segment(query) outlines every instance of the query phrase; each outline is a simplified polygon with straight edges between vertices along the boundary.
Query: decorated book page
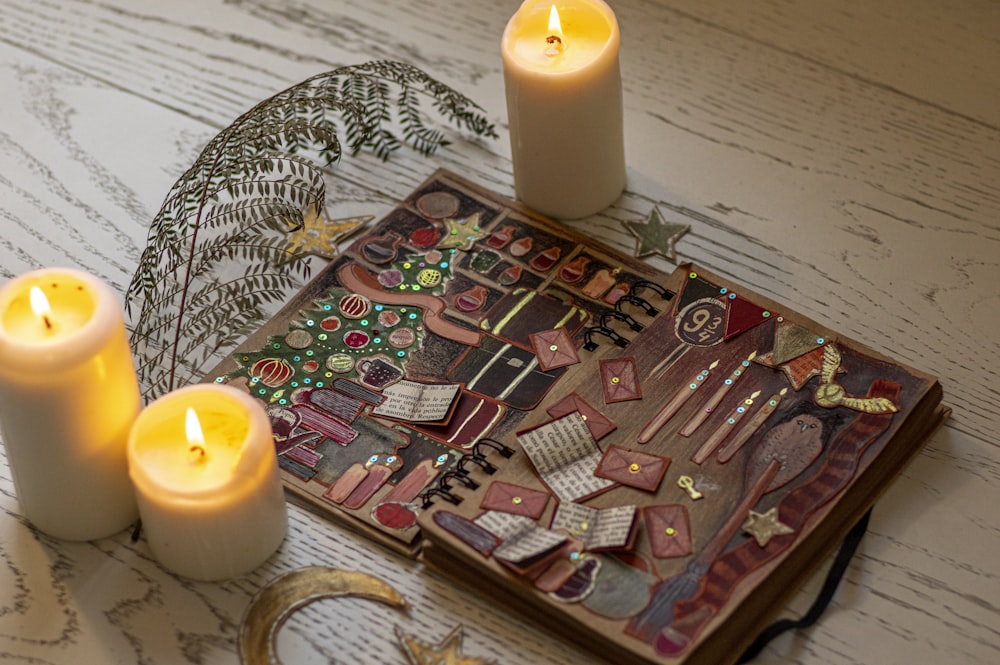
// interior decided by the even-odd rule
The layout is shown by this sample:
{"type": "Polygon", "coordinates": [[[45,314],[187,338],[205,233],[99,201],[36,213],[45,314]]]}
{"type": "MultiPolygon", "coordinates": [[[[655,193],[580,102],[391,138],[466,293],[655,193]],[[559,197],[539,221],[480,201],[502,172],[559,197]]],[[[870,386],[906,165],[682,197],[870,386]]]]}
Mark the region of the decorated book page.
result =
{"type": "Polygon", "coordinates": [[[844,535],[946,415],[937,381],[708,269],[686,263],[667,275],[446,172],[439,171],[354,242],[208,378],[245,389],[266,407],[285,488],[313,509],[391,547],[419,555],[473,593],[501,599],[613,662],[701,665],[731,662],[795,589],[795,585],[844,535]],[[574,504],[594,513],[574,515],[574,504]],[[567,521],[552,527],[559,511],[567,521]]]}
{"type": "MultiPolygon", "coordinates": [[[[322,514],[341,521],[390,546],[415,554],[421,537],[415,518],[423,510],[420,494],[443,483],[454,489],[473,464],[469,459],[480,440],[510,435],[580,360],[580,342],[588,324],[614,309],[617,297],[654,272],[645,264],[590,249],[579,239],[450,174],[439,171],[315,276],[275,317],[211,373],[210,379],[246,389],[266,407],[274,431],[275,451],[286,488],[322,514]]],[[[612,483],[589,474],[602,453],[588,433],[592,462],[577,484],[587,494],[612,483]]],[[[602,432],[615,425],[593,422],[602,432]]]]}

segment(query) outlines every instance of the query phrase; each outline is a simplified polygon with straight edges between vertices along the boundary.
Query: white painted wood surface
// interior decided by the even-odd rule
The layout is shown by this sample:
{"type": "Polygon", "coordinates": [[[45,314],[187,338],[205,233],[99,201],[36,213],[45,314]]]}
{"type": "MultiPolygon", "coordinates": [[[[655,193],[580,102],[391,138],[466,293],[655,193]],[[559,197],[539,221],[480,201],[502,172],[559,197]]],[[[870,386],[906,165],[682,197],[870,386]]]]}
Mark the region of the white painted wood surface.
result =
{"type": "MultiPolygon", "coordinates": [[[[767,663],[1000,663],[1000,396],[995,379],[1000,311],[1000,5],[990,0],[757,0],[611,0],[622,26],[629,189],[616,206],[576,226],[630,252],[631,238],[618,221],[643,218],[655,203],[673,219],[693,224],[678,248],[681,259],[693,259],[939,377],[955,414],[877,504],[870,532],[824,620],[805,633],[780,637],[758,660],[767,663]]],[[[457,141],[431,160],[403,152],[387,164],[365,157],[344,159],[330,185],[332,214],[383,213],[440,165],[509,195],[511,184],[498,38],[517,1],[369,0],[2,0],[0,9],[0,280],[45,265],[74,265],[98,274],[123,292],[145,240],[146,227],[174,180],[215,133],[254,102],[309,75],[337,66],[384,57],[409,61],[478,100],[502,132],[500,141],[457,141]]],[[[21,517],[5,460],[0,466],[0,661],[16,663],[236,663],[235,636],[250,595],[277,574],[313,563],[371,572],[394,584],[413,606],[405,615],[359,600],[322,601],[296,614],[279,635],[284,663],[403,663],[392,626],[436,640],[458,623],[468,626],[464,652],[511,665],[581,665],[598,662],[575,646],[549,637],[534,617],[519,617],[300,509],[291,509],[291,535],[269,563],[243,579],[220,584],[195,584],[166,574],[128,534],[92,543],[59,543],[32,531],[21,517]]],[[[800,615],[819,587],[818,575],[797,596],[786,613],[800,615]]]]}

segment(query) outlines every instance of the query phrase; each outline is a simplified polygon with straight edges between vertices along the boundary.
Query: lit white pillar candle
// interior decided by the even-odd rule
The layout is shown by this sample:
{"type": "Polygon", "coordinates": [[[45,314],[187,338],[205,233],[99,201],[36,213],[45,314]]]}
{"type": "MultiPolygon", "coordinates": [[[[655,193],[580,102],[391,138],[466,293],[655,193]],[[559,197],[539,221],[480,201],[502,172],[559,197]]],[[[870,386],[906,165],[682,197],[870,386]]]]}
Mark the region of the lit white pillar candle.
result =
{"type": "Polygon", "coordinates": [[[507,24],[501,41],[516,196],[530,207],[556,218],[579,218],[601,211],[619,197],[626,183],[623,131],[622,88],[619,61],[620,34],[616,18],[610,7],[601,0],[526,0],[507,24]]]}
{"type": "Polygon", "coordinates": [[[144,409],[132,428],[128,442],[128,466],[135,487],[144,532],[153,555],[164,567],[185,577],[200,580],[219,580],[241,576],[259,566],[278,548],[287,531],[287,512],[278,469],[270,422],[262,405],[245,393],[232,387],[213,384],[197,384],[168,393],[144,409]]]}
{"type": "Polygon", "coordinates": [[[40,530],[60,539],[93,540],[121,531],[136,519],[136,504],[127,472],[125,448],[129,430],[142,404],[118,297],[110,286],[90,275],[73,269],[46,269],[25,274],[0,288],[0,429],[20,506],[26,518],[40,530]]]}

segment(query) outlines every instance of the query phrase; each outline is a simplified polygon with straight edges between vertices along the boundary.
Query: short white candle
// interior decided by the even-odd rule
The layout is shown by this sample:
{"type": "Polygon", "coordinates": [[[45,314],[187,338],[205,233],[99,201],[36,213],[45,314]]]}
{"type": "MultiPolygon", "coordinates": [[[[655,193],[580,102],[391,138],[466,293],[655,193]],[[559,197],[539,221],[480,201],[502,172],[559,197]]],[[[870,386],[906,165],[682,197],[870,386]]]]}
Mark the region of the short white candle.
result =
{"type": "Polygon", "coordinates": [[[107,536],[127,528],[137,517],[135,500],[127,472],[125,448],[128,432],[141,406],[141,398],[117,294],[107,284],[88,274],[73,269],[46,269],[25,274],[0,288],[0,428],[18,499],[25,517],[42,532],[65,540],[91,540],[107,536]]]}
{"type": "Polygon", "coordinates": [[[220,580],[240,576],[259,566],[278,548],[287,531],[287,511],[279,475],[270,422],[262,405],[247,394],[232,387],[213,384],[198,384],[179,389],[159,398],[142,411],[131,431],[128,443],[129,472],[134,483],[145,536],[154,556],[165,568],[195,580],[220,580]]]}
{"type": "Polygon", "coordinates": [[[535,210],[557,218],[580,218],[604,209],[618,198],[626,184],[624,147],[622,88],[619,62],[620,30],[612,8],[601,0],[526,0],[508,22],[501,41],[516,197],[535,210]],[[549,25],[554,8],[559,20],[559,27],[549,25]]]}

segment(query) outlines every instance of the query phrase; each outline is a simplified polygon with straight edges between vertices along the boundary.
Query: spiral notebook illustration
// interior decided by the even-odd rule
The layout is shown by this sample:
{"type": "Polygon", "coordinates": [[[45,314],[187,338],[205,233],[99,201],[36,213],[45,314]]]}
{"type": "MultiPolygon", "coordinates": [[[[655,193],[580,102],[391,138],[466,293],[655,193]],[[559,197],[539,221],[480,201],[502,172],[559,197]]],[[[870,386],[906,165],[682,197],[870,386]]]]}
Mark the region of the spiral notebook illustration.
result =
{"type": "Polygon", "coordinates": [[[242,345],[206,379],[242,386],[265,404],[274,429],[275,447],[286,488],[309,507],[393,548],[421,557],[467,586],[541,618],[547,626],[617,663],[725,663],[734,661],[805,576],[831,551],[947,415],[938,382],[699,266],[684,265],[667,275],[445,171],[438,171],[310,282],[278,315],[242,345]]]}

